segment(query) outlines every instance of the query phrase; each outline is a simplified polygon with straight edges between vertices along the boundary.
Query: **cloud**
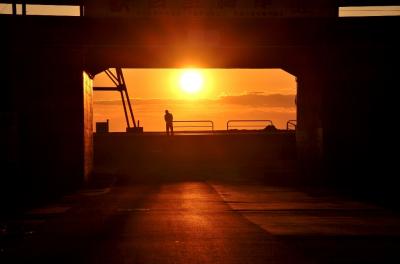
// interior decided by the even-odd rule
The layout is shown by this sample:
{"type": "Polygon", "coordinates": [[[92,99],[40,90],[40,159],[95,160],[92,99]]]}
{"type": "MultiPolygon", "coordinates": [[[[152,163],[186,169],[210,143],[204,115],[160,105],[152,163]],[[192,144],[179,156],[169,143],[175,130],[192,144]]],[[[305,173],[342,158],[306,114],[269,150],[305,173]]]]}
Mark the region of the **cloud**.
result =
{"type": "Polygon", "coordinates": [[[234,104],[250,106],[257,107],[257,106],[272,107],[280,107],[289,108],[295,106],[295,95],[287,95],[277,94],[265,95],[258,93],[252,93],[248,94],[242,95],[227,96],[223,96],[219,99],[221,103],[230,104],[234,104]]]}
{"type": "MultiPolygon", "coordinates": [[[[190,104],[203,103],[211,103],[215,100],[202,99],[196,100],[173,99],[158,99],[151,98],[147,99],[131,99],[132,106],[133,105],[184,105],[190,103],[190,104]]],[[[96,100],[93,102],[95,106],[96,105],[107,106],[120,105],[122,104],[121,99],[117,99],[113,100],[96,100]]]]}
{"type": "MultiPolygon", "coordinates": [[[[171,99],[131,99],[132,104],[137,105],[184,105],[189,103],[192,104],[207,104],[211,105],[214,104],[218,105],[225,104],[246,106],[255,107],[274,107],[291,108],[295,107],[295,95],[289,95],[275,94],[265,95],[261,93],[253,92],[252,93],[240,95],[227,95],[221,96],[217,99],[205,99],[193,100],[171,99]]],[[[121,100],[99,100],[94,102],[95,105],[121,105],[121,100]]]]}

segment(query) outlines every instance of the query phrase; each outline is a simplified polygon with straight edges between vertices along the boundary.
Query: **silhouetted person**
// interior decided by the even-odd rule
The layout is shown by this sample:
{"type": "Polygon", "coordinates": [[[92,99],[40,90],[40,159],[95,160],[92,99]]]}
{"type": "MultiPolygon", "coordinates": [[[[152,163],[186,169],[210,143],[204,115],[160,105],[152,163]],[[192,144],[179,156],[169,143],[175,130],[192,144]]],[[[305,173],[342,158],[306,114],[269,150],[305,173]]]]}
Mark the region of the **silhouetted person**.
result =
{"type": "Polygon", "coordinates": [[[167,110],[165,110],[165,114],[164,117],[166,124],[166,131],[167,135],[173,135],[173,115],[167,110]]]}

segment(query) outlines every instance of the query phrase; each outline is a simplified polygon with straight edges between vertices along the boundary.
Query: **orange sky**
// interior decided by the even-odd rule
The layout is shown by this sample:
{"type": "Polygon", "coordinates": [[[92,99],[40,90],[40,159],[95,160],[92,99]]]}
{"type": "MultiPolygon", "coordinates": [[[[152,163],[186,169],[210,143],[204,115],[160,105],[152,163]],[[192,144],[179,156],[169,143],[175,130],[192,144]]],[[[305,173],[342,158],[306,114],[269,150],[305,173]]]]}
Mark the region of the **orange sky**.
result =
{"type": "MultiPolygon", "coordinates": [[[[217,129],[224,129],[228,119],[272,119],[277,127],[284,128],[287,120],[296,118],[296,113],[294,99],[296,92],[296,77],[280,69],[198,69],[204,78],[203,89],[197,94],[189,94],[183,91],[179,84],[180,77],[185,69],[124,69],[124,74],[136,118],[140,120],[146,131],[159,131],[165,129],[162,116],[165,109],[169,109],[174,115],[176,120],[214,120],[217,129]]],[[[94,122],[110,119],[110,126],[112,131],[123,131],[126,127],[119,92],[94,92],[94,122]]],[[[94,80],[94,86],[108,86],[113,85],[104,73],[96,76],[94,80]]]]}
{"type": "MultiPolygon", "coordinates": [[[[251,93],[278,94],[296,94],[296,81],[294,76],[280,69],[203,69],[199,70],[204,78],[204,85],[199,94],[193,95],[188,94],[182,91],[179,85],[179,79],[184,69],[124,69],[124,73],[130,97],[146,99],[152,98],[165,99],[216,99],[221,96],[226,95],[239,95],[251,93]]],[[[103,72],[95,77],[94,82],[94,86],[110,86],[113,84],[103,72]]],[[[95,92],[95,100],[119,99],[119,94],[107,92],[95,92]]]]}

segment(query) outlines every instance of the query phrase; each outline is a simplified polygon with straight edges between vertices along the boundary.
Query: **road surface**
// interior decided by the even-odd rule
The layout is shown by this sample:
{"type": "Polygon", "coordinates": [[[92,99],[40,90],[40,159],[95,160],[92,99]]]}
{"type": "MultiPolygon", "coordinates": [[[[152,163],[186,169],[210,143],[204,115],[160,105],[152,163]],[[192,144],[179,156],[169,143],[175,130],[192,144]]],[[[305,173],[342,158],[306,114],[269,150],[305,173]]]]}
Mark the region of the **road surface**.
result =
{"type": "Polygon", "coordinates": [[[0,257],[0,263],[226,263],[399,263],[400,237],[400,217],[395,213],[372,205],[341,198],[325,190],[310,191],[287,188],[248,184],[213,183],[198,181],[155,184],[116,185],[109,188],[89,189],[65,197],[56,203],[29,211],[12,219],[3,219],[3,232],[0,257]]]}

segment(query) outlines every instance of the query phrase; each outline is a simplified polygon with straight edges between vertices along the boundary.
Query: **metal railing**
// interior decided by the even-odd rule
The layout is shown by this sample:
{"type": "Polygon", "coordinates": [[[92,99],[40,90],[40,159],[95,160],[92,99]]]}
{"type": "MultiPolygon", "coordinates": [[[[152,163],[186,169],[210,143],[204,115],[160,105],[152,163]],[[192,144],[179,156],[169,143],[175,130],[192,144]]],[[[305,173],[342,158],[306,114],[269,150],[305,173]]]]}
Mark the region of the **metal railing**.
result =
{"type": "Polygon", "coordinates": [[[293,127],[293,130],[296,130],[297,124],[297,120],[288,120],[286,124],[286,130],[290,130],[290,127],[293,127]]]}
{"type": "MultiPolygon", "coordinates": [[[[214,131],[214,122],[210,120],[179,120],[177,121],[173,121],[173,123],[203,123],[205,125],[176,125],[174,124],[174,131],[175,129],[176,128],[211,128],[211,131],[214,131]]],[[[189,132],[191,132],[190,130],[189,132]]]]}
{"type": "Polygon", "coordinates": [[[272,120],[228,120],[226,126],[226,130],[229,131],[231,127],[232,129],[233,127],[237,128],[239,127],[256,128],[264,128],[267,126],[263,125],[229,125],[232,123],[242,123],[249,122],[254,123],[258,122],[269,123],[270,125],[274,125],[273,124],[272,120]]]}

